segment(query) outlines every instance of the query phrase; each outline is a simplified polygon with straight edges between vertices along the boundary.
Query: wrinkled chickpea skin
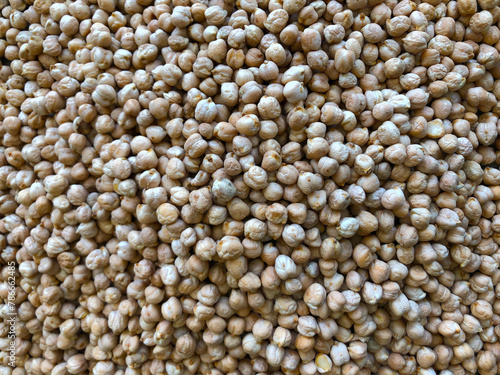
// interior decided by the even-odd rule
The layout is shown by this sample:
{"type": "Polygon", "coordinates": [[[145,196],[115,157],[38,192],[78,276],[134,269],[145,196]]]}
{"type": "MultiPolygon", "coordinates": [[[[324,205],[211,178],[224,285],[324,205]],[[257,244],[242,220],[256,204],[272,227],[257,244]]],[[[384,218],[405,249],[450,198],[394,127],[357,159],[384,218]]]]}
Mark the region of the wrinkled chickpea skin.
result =
{"type": "Polygon", "coordinates": [[[405,375],[498,374],[500,370],[500,139],[500,4],[497,0],[404,1],[207,0],[56,0],[0,0],[0,337],[3,350],[10,346],[9,302],[17,306],[16,358],[1,355],[0,373],[9,375],[268,374],[405,375]]]}

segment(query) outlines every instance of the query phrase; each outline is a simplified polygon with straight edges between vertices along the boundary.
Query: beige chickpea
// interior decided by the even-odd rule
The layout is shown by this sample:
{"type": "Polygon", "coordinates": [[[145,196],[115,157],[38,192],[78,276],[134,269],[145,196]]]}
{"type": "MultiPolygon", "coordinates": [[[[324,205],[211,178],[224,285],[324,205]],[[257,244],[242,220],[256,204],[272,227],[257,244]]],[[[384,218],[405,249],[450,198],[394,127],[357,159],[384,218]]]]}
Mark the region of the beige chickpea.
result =
{"type": "Polygon", "coordinates": [[[336,51],[335,56],[335,68],[341,73],[348,73],[354,64],[355,59],[355,55],[354,52],[348,50],[342,49],[340,49],[336,51]]]}
{"type": "Polygon", "coordinates": [[[276,118],[280,115],[281,111],[280,105],[276,98],[268,96],[263,96],[259,101],[258,106],[258,110],[261,118],[268,120],[276,118]]]}

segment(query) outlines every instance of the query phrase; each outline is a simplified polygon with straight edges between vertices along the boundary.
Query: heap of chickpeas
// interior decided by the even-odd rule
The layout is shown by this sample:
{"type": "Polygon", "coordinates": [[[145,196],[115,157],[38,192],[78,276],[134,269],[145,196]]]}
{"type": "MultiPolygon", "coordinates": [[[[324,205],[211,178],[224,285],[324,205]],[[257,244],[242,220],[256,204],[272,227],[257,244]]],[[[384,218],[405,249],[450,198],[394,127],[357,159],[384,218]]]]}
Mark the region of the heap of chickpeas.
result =
{"type": "Polygon", "coordinates": [[[500,109],[500,0],[0,0],[0,375],[266,375],[476,375],[500,375],[500,140],[498,136],[500,109]],[[16,305],[15,340],[10,333],[11,303],[16,305]],[[14,340],[15,358],[8,356],[14,340]]]}

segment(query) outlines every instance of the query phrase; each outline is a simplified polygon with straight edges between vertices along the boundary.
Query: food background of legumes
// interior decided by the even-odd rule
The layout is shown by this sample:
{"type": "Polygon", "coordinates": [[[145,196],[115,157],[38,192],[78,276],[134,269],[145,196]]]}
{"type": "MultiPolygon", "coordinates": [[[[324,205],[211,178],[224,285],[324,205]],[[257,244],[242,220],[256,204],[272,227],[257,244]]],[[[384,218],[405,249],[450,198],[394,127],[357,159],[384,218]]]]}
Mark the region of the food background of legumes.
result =
{"type": "Polygon", "coordinates": [[[494,375],[500,373],[500,142],[497,138],[500,112],[500,0],[318,0],[0,0],[0,375],[249,375],[256,374],[287,375],[494,375]]]}

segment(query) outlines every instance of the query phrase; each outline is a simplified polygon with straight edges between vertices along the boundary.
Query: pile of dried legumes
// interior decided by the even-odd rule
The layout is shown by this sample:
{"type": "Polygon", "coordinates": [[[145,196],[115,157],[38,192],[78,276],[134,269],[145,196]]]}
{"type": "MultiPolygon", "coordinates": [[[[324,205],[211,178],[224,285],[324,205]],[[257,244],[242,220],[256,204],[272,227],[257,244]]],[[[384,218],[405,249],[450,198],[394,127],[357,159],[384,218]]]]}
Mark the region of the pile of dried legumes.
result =
{"type": "Polygon", "coordinates": [[[392,375],[492,375],[500,373],[500,142],[497,138],[500,112],[500,0],[491,0],[159,0],[0,0],[0,265],[0,375],[224,375],[279,374],[392,375]],[[10,321],[15,303],[16,324],[10,321]]]}

